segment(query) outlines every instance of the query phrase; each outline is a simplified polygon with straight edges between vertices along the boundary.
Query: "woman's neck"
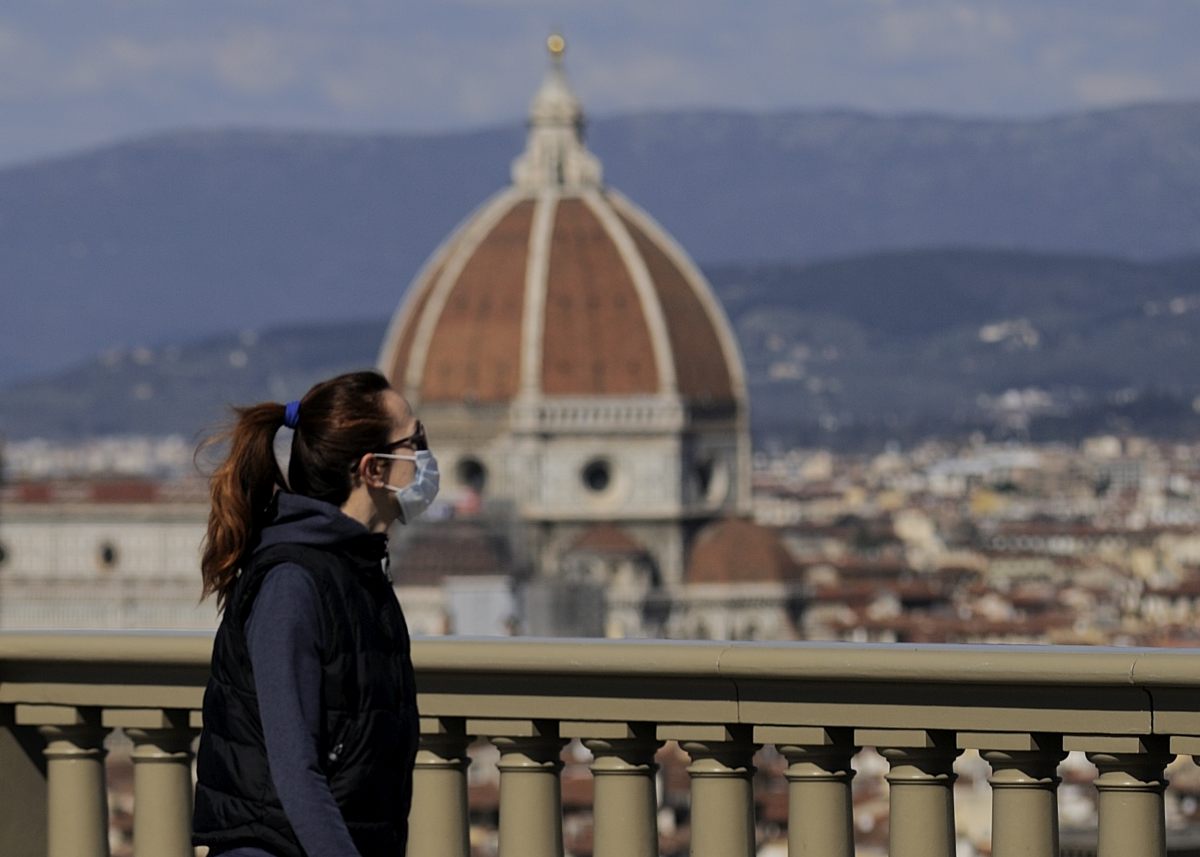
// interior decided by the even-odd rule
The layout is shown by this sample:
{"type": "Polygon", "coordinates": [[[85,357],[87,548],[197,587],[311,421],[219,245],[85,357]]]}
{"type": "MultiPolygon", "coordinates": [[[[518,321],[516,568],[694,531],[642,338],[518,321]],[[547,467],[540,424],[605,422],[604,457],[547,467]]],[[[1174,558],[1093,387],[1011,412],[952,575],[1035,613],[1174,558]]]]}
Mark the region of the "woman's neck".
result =
{"type": "Polygon", "coordinates": [[[391,521],[380,515],[378,506],[369,489],[364,485],[360,485],[351,491],[350,495],[340,508],[343,514],[358,521],[372,533],[381,533],[386,532],[391,521]]]}

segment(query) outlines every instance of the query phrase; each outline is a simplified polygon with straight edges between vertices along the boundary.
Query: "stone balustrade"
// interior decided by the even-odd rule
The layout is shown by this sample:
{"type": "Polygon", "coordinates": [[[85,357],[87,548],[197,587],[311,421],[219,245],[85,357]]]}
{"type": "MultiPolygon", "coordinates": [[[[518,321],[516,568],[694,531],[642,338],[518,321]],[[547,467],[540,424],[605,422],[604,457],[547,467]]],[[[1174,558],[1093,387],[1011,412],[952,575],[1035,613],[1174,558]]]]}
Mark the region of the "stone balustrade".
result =
{"type": "MultiPolygon", "coordinates": [[[[991,765],[994,857],[1058,856],[1057,768],[1068,750],[1084,751],[1098,769],[1099,857],[1164,856],[1164,769],[1177,754],[1200,754],[1200,651],[1047,647],[630,642],[442,638],[414,643],[422,716],[409,854],[418,857],[467,857],[467,746],[484,737],[499,750],[501,857],[562,857],[560,754],[567,741],[578,738],[592,753],[596,857],[650,857],[657,853],[654,753],[663,742],[675,740],[690,757],[692,852],[695,857],[741,857],[754,854],[753,756],[760,745],[773,744],[787,761],[790,857],[852,857],[851,757],[858,747],[875,747],[889,764],[890,854],[896,857],[950,857],[954,854],[954,760],[971,747],[991,765]]],[[[0,841],[10,857],[108,857],[103,738],[119,726],[133,742],[136,856],[189,856],[192,740],[197,733],[211,637],[185,634],[0,633],[0,841]]]]}

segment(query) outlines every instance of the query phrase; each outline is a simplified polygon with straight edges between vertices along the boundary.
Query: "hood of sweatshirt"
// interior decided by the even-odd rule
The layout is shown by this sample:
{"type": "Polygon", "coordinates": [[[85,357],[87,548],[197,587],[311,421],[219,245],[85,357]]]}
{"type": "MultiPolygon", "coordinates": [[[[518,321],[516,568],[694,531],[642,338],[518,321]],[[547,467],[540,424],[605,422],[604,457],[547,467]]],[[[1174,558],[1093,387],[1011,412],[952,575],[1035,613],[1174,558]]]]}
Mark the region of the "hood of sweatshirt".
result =
{"type": "Polygon", "coordinates": [[[372,533],[360,522],[346,515],[335,505],[316,499],[280,490],[273,499],[269,522],[262,530],[254,551],[256,553],[274,545],[285,544],[326,547],[340,544],[359,555],[365,555],[377,560],[387,555],[387,535],[382,533],[372,533]]]}

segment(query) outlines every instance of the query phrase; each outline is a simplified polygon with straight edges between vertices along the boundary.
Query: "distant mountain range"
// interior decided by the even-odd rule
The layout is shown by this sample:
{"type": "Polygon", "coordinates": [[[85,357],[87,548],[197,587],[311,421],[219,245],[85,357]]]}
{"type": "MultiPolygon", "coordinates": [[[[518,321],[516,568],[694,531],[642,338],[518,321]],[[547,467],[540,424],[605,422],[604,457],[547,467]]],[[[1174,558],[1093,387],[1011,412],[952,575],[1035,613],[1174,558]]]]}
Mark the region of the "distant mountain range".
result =
{"type": "MultiPolygon", "coordinates": [[[[472,133],[346,136],[248,131],[185,132],[139,140],[83,154],[0,170],[0,384],[58,371],[112,346],[187,342],[226,331],[389,316],[421,261],[474,206],[507,182],[509,162],[523,148],[522,131],[517,125],[472,133]]],[[[1200,104],[1166,104],[1031,120],[965,120],[926,115],[890,117],[844,112],[770,114],[687,112],[603,118],[590,126],[590,144],[604,162],[607,179],[656,216],[702,263],[799,262],[900,248],[962,246],[1100,254],[1146,260],[1200,253],[1200,104]]],[[[861,262],[885,280],[904,275],[902,256],[861,262]]]]}
{"type": "MultiPolygon", "coordinates": [[[[1071,440],[1094,433],[1133,431],[1168,437],[1200,438],[1200,257],[1161,263],[1137,263],[1108,258],[977,250],[882,253],[824,263],[709,266],[707,273],[736,327],[751,383],[753,430],[759,446],[821,443],[850,449],[981,430],[993,436],[1071,440]]],[[[191,342],[114,350],[57,375],[0,389],[0,431],[14,438],[32,436],[71,438],[120,433],[198,435],[228,416],[227,404],[295,398],[322,376],[372,365],[387,322],[382,312],[371,320],[281,327],[260,332],[235,331],[191,342]]]]}

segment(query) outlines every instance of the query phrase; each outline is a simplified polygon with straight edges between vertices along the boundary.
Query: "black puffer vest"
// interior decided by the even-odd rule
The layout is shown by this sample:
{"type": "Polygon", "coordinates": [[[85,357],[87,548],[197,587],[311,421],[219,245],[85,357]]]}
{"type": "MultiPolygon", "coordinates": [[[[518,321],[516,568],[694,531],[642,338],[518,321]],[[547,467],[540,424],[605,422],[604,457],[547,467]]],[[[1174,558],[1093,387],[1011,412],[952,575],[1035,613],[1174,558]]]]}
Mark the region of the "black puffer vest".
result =
{"type": "Polygon", "coordinates": [[[199,749],[193,844],[210,846],[214,855],[239,845],[256,845],[282,857],[320,857],[304,853],[285,814],[271,780],[244,628],[252,604],[269,568],[284,562],[296,563],[312,575],[326,613],[327,649],[322,656],[322,730],[319,752],[332,792],[362,857],[394,857],[405,854],[413,768],[419,729],[409,638],[405,620],[381,565],[387,549],[383,535],[367,535],[326,547],[280,544],[259,550],[235,582],[214,641],[212,668],[203,703],[204,733],[199,749]]]}

